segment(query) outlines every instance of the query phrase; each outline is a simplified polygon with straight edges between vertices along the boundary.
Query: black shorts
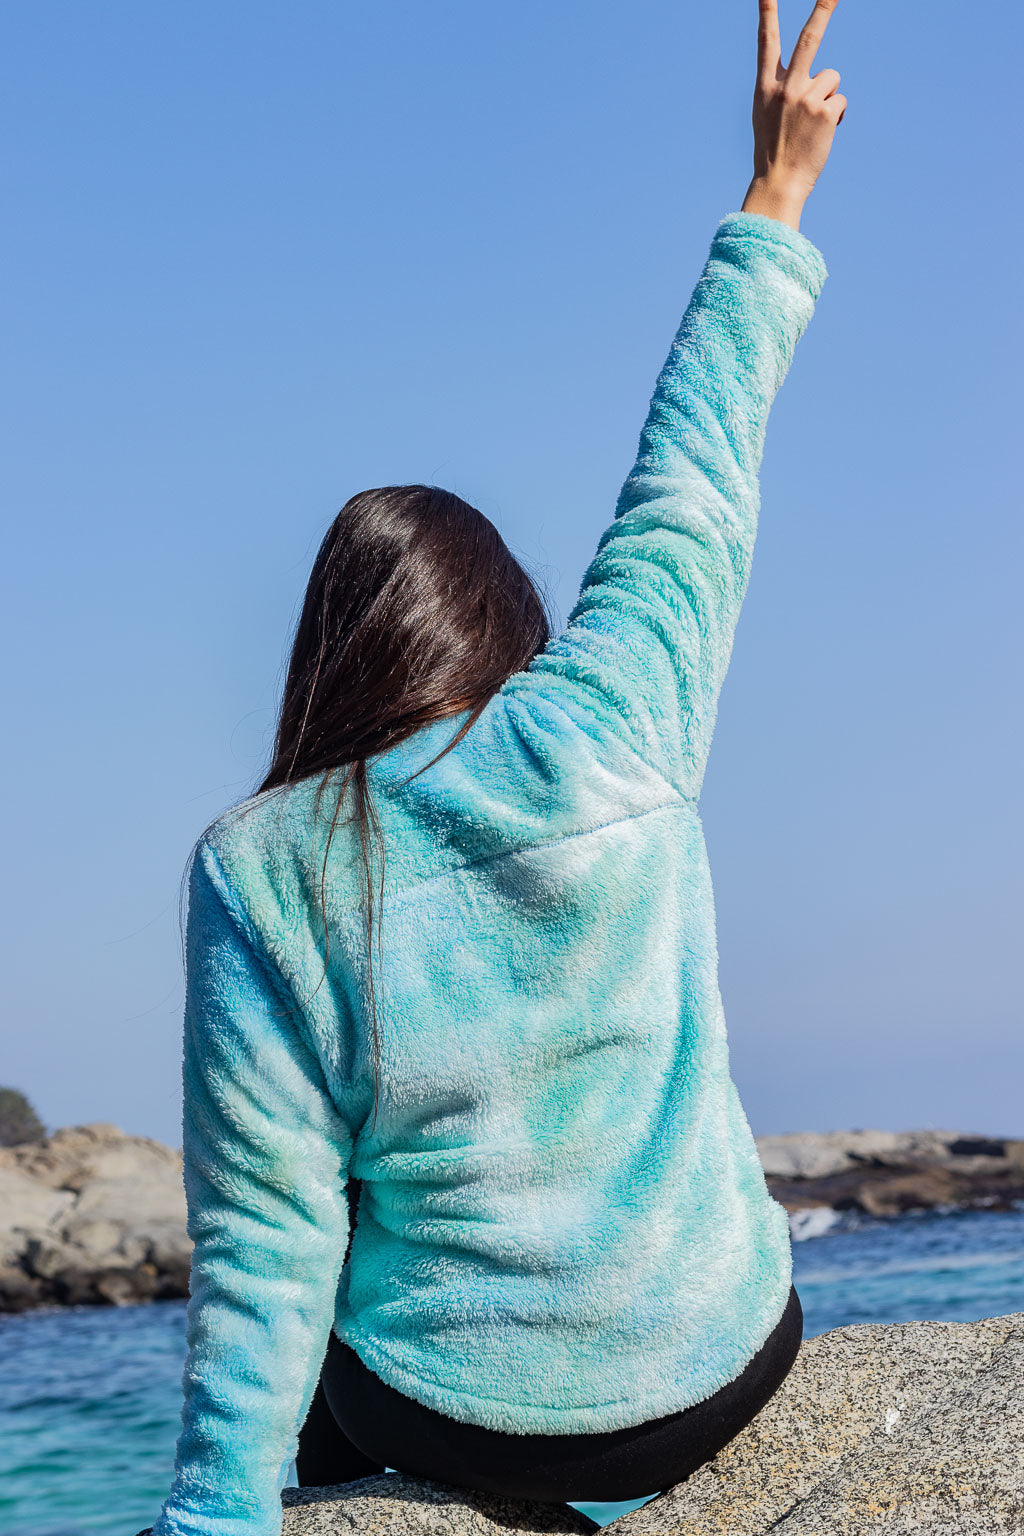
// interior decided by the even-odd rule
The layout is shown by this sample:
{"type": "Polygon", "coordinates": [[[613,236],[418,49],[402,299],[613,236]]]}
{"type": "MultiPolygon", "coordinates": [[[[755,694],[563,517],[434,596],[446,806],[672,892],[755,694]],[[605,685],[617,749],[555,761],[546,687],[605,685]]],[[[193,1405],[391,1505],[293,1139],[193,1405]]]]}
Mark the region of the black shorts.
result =
{"type": "Polygon", "coordinates": [[[507,1433],[455,1420],[412,1399],[383,1382],[332,1330],[318,1386],[299,1440],[297,1467],[301,1487],[349,1482],[391,1468],[407,1475],[510,1497],[553,1502],[619,1502],[649,1496],[682,1481],[735,1437],[773,1396],[792,1367],[802,1339],[802,1309],[794,1287],[778,1325],[740,1375],[700,1403],[657,1419],[613,1431],[581,1434],[507,1433]]]}

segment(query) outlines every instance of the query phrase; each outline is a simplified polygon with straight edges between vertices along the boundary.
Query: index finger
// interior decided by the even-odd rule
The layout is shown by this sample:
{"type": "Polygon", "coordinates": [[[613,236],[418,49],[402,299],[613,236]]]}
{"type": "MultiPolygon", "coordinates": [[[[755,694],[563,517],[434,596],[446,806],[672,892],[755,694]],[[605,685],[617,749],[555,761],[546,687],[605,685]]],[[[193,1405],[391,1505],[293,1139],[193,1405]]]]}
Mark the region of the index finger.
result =
{"type": "Polygon", "coordinates": [[[759,18],[757,63],[758,73],[761,78],[774,80],[780,60],[781,46],[778,17],[777,0],[759,0],[759,18]]]}
{"type": "Polygon", "coordinates": [[[797,41],[788,68],[788,73],[794,71],[809,75],[811,65],[825,32],[829,20],[838,0],[818,0],[797,41]]]}

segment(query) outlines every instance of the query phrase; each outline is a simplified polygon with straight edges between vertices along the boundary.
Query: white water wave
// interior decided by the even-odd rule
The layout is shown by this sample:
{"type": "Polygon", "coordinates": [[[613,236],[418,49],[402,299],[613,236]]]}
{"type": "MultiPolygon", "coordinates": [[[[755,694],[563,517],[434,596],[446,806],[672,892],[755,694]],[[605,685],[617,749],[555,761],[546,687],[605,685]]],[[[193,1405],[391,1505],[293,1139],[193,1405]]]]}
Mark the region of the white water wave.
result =
{"type": "Polygon", "coordinates": [[[841,1212],[827,1206],[820,1206],[789,1213],[790,1234],[793,1241],[802,1241],[822,1236],[834,1228],[841,1221],[841,1212]]]}

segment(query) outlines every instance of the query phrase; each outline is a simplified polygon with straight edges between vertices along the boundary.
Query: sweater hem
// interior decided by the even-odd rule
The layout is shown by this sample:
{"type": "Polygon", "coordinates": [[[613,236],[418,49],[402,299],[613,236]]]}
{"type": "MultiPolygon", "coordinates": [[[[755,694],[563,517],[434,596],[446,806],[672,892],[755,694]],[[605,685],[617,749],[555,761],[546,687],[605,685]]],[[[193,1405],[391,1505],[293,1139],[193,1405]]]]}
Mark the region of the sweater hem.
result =
{"type": "Polygon", "coordinates": [[[426,1407],[458,1421],[509,1434],[598,1434],[637,1426],[696,1406],[736,1379],[764,1345],[783,1317],[792,1281],[788,1279],[781,1299],[772,1310],[769,1325],[744,1349],[732,1371],[703,1383],[701,1389],[692,1393],[681,1391],[677,1382],[645,1396],[637,1394],[588,1405],[523,1404],[460,1389],[414,1372],[397,1362],[394,1356],[354,1325],[351,1318],[345,1322],[345,1341],[384,1383],[426,1407]]]}

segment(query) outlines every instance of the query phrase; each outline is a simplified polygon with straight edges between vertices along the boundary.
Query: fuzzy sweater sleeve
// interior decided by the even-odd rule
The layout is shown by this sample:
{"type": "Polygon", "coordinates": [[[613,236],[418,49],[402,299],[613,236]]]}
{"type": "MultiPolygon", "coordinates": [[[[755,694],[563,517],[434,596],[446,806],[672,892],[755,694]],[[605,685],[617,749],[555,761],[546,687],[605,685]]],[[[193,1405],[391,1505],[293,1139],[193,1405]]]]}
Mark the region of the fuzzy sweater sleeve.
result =
{"type": "Polygon", "coordinates": [[[531,686],[562,690],[563,700],[597,713],[684,795],[697,798],[703,780],[719,696],[750,571],[759,507],[758,475],[769,411],[827,275],[822,253],[798,230],[766,216],[739,212],[725,216],[716,230],[708,258],[657,382],[635,460],[564,631],[551,642],[529,667],[531,686]]]}
{"type": "Polygon", "coordinates": [[[346,1186],[352,1137],[328,1093],[319,1063],[303,1039],[293,1002],[260,947],[211,847],[202,844],[194,862],[189,895],[183,1073],[183,1152],[189,1235],[193,1240],[182,1419],[172,1488],[153,1528],[154,1536],[277,1536],[282,1520],[280,1494],[315,1388],[329,1336],[348,1233],[346,1186]]]}

